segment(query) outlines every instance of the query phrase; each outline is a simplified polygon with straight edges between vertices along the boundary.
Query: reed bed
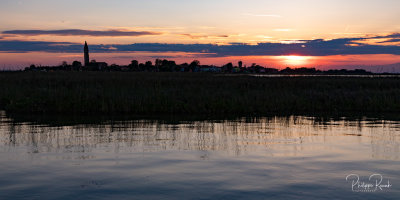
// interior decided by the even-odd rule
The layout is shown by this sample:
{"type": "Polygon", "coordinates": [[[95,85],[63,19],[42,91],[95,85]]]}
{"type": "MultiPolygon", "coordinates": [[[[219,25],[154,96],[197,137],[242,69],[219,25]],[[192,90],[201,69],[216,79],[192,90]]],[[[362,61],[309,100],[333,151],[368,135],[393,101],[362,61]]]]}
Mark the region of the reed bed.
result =
{"type": "Polygon", "coordinates": [[[0,109],[15,113],[103,114],[228,114],[302,113],[325,112],[331,113],[346,112],[389,112],[393,113],[400,112],[400,79],[395,77],[390,78],[350,77],[257,77],[245,75],[230,75],[206,73],[190,73],[104,72],[2,72],[0,76],[0,109]]]}

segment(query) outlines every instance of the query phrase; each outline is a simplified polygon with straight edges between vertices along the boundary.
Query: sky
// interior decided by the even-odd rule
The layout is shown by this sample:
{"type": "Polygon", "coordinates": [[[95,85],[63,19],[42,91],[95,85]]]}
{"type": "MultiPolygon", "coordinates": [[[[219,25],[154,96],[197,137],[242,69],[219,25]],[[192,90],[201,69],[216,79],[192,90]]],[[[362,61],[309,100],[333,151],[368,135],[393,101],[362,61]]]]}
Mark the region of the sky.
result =
{"type": "Polygon", "coordinates": [[[189,62],[194,59],[198,59],[204,64],[221,64],[243,60],[245,64],[250,65],[255,62],[261,65],[280,68],[289,67],[346,68],[363,67],[378,70],[400,70],[395,63],[400,63],[400,1],[395,0],[221,0],[47,0],[0,0],[0,69],[11,69],[22,68],[29,64],[44,65],[56,65],[64,61],[71,62],[75,60],[82,61],[83,42],[88,41],[92,59],[120,64],[127,64],[134,59],[141,61],[160,59],[171,59],[180,62],[189,62]]]}

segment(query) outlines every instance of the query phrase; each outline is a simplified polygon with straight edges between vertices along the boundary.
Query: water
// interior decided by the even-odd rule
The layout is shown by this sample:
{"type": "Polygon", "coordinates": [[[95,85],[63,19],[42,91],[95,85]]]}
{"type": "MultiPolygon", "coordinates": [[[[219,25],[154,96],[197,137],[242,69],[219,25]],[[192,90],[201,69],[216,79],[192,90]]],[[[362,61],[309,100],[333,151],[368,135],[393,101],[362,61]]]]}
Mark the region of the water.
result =
{"type": "Polygon", "coordinates": [[[66,125],[37,122],[25,122],[8,118],[3,113],[0,118],[0,199],[400,199],[400,156],[399,152],[400,136],[400,122],[382,119],[364,118],[353,120],[345,118],[322,120],[316,117],[293,116],[287,117],[241,118],[233,120],[211,120],[174,122],[151,120],[124,120],[120,121],[108,120],[88,124],[82,123],[73,123],[66,125]],[[353,192],[359,188],[352,186],[352,180],[346,181],[346,175],[357,174],[363,182],[368,182],[368,177],[373,174],[381,174],[385,184],[390,183],[391,187],[368,192],[353,192]]]}

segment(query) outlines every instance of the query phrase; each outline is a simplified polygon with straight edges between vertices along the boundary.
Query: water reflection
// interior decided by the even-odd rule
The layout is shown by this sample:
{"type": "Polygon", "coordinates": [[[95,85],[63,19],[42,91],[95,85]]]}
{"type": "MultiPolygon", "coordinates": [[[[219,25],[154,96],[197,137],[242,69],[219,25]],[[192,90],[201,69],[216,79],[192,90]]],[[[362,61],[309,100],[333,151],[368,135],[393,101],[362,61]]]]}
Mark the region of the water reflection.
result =
{"type": "Polygon", "coordinates": [[[400,194],[399,152],[400,134],[400,121],[379,118],[359,117],[355,119],[336,117],[284,116],[224,119],[188,120],[164,120],[144,119],[124,120],[108,119],[71,121],[67,120],[47,121],[40,119],[30,121],[24,119],[7,117],[3,111],[0,117],[0,199],[264,199],[268,198],[277,199],[396,199],[400,194]],[[350,174],[358,174],[364,177],[378,172],[391,181],[392,189],[373,193],[355,193],[351,191],[351,183],[345,182],[345,177],[350,174]]]}
{"type": "MultiPolygon", "coordinates": [[[[318,120],[312,117],[301,117],[297,116],[260,118],[242,118],[234,120],[222,120],[188,121],[177,124],[162,123],[152,120],[112,121],[99,124],[85,124],[57,127],[27,123],[16,123],[3,115],[1,119],[0,134],[0,146],[3,152],[11,151],[12,147],[25,146],[26,153],[44,153],[48,152],[65,153],[89,153],[100,147],[116,152],[151,152],[176,150],[181,151],[216,151],[236,156],[245,155],[258,149],[264,149],[272,156],[295,156],[304,151],[313,149],[331,151],[333,146],[344,146],[353,143],[371,146],[369,155],[373,158],[395,160],[399,160],[400,123],[393,121],[363,119],[356,121],[349,121],[345,119],[337,120],[318,120]],[[278,151],[273,150],[284,147],[278,151]]],[[[87,159],[91,156],[81,156],[82,159],[87,159]]],[[[337,154],[342,150],[337,149],[337,154]]]]}

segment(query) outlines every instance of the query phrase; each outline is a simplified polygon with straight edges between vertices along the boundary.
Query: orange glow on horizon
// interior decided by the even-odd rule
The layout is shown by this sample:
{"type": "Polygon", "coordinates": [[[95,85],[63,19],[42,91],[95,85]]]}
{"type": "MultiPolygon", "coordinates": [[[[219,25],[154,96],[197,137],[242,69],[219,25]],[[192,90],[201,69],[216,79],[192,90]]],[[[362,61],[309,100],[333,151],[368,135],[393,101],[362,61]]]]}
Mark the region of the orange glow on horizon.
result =
{"type": "MultiPolygon", "coordinates": [[[[312,67],[323,70],[329,69],[356,68],[363,68],[369,70],[382,72],[377,68],[373,66],[387,65],[389,64],[400,63],[400,55],[382,54],[358,55],[345,55],[323,56],[301,56],[297,55],[281,56],[234,56],[220,57],[208,56],[205,54],[192,53],[174,52],[161,53],[153,52],[127,52],[125,53],[92,53],[90,58],[99,61],[104,61],[110,64],[115,63],[121,65],[128,65],[134,58],[140,62],[150,61],[154,62],[156,58],[163,59],[174,60],[177,64],[185,63],[189,63],[195,59],[206,65],[216,65],[220,66],[230,62],[237,66],[238,61],[242,61],[244,66],[250,66],[254,63],[267,67],[282,69],[288,67],[294,68],[307,67],[312,67]]],[[[83,54],[75,53],[56,53],[38,52],[16,53],[8,52],[10,53],[0,53],[0,70],[11,69],[23,69],[31,64],[40,65],[59,65],[63,61],[71,63],[75,60],[83,62],[83,54]]],[[[386,71],[393,72],[392,66],[386,71]]],[[[400,72],[400,68],[394,69],[400,72]]]]}
{"type": "Polygon", "coordinates": [[[282,58],[284,63],[287,65],[290,65],[297,66],[310,64],[308,62],[310,59],[310,57],[306,56],[299,56],[295,55],[292,55],[288,56],[280,56],[277,58],[282,58]]]}

